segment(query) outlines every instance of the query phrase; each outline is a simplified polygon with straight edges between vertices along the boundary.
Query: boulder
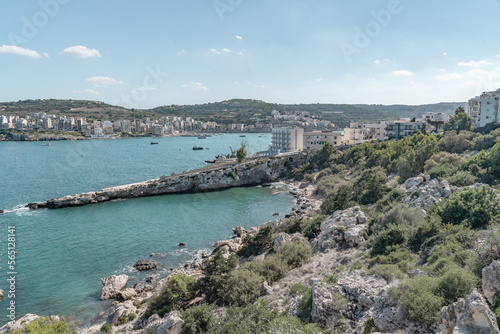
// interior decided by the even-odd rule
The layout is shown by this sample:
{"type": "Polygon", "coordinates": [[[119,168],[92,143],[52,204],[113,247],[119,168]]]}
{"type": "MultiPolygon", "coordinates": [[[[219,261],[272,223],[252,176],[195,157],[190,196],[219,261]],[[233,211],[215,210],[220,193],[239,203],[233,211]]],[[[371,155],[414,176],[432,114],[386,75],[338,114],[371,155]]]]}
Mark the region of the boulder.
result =
{"type": "Polygon", "coordinates": [[[288,234],[284,232],[281,232],[276,236],[274,240],[273,247],[274,252],[278,252],[278,251],[284,244],[292,241],[292,237],[288,234]]]}
{"type": "Polygon", "coordinates": [[[260,290],[261,296],[269,295],[271,294],[273,290],[265,280],[261,286],[260,290]]]}
{"type": "Polygon", "coordinates": [[[375,298],[375,303],[372,310],[374,322],[381,333],[393,333],[410,327],[414,327],[414,325],[410,319],[404,308],[391,298],[388,293],[388,288],[387,288],[380,291],[375,298]]]}
{"type": "Polygon", "coordinates": [[[422,176],[418,176],[416,177],[410,178],[405,181],[404,184],[407,190],[415,186],[417,186],[423,183],[424,181],[424,177],[422,176]]]}
{"type": "Polygon", "coordinates": [[[123,290],[119,293],[121,298],[124,300],[128,300],[136,296],[137,295],[137,291],[133,288],[128,288],[123,290]]]}
{"type": "Polygon", "coordinates": [[[182,326],[184,322],[181,317],[180,311],[173,311],[164,316],[164,317],[154,332],[154,334],[178,334],[182,333],[182,326]]]}
{"type": "Polygon", "coordinates": [[[105,300],[115,298],[117,298],[118,294],[125,286],[129,278],[127,275],[123,275],[115,276],[117,275],[112,275],[105,278],[101,278],[101,280],[103,287],[100,298],[101,300],[105,300]]]}
{"type": "Polygon", "coordinates": [[[224,240],[215,242],[213,246],[216,250],[221,250],[224,252],[230,252],[235,253],[242,247],[241,242],[242,242],[241,238],[234,238],[236,239],[224,240]]]}
{"type": "Polygon", "coordinates": [[[238,237],[242,237],[242,236],[246,235],[247,232],[246,231],[242,226],[238,226],[232,229],[232,230],[238,237]]]}
{"type": "Polygon", "coordinates": [[[482,295],[475,289],[465,300],[462,298],[455,303],[448,306],[443,307],[442,312],[440,326],[440,330],[442,334],[500,334],[500,333],[494,313],[491,311],[482,295]]]}
{"type": "Polygon", "coordinates": [[[111,323],[113,324],[117,323],[120,317],[123,316],[127,317],[129,313],[134,313],[137,308],[133,303],[133,302],[129,300],[122,303],[116,305],[113,312],[113,317],[111,323]]]}
{"type": "Polygon", "coordinates": [[[10,321],[6,324],[0,328],[0,333],[9,333],[16,330],[19,330],[29,323],[39,318],[39,316],[34,314],[27,314],[14,321],[10,321]]]}
{"type": "Polygon", "coordinates": [[[312,321],[335,327],[337,320],[340,319],[347,310],[347,301],[343,295],[340,287],[318,282],[313,285],[312,292],[312,302],[311,317],[312,321]]]}
{"type": "Polygon", "coordinates": [[[157,268],[158,268],[158,266],[156,262],[144,259],[141,259],[134,264],[133,267],[139,271],[144,271],[151,270],[157,268]]]}
{"type": "Polygon", "coordinates": [[[491,305],[495,305],[497,301],[500,296],[500,260],[493,261],[489,266],[482,269],[482,286],[484,294],[487,299],[491,305]]]}

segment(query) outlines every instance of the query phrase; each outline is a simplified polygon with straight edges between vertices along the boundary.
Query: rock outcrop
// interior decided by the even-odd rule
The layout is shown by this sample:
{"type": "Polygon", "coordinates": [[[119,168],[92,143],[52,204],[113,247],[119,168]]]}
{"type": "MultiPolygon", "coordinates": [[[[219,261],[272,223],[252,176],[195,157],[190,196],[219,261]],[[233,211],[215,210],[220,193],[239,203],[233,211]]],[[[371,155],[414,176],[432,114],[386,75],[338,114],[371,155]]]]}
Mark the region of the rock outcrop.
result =
{"type": "Polygon", "coordinates": [[[178,334],[182,333],[182,326],[184,322],[179,311],[172,311],[164,316],[163,320],[159,322],[158,327],[155,329],[154,334],[178,334]]]}
{"type": "Polygon", "coordinates": [[[14,321],[11,321],[6,324],[0,328],[0,334],[9,333],[12,331],[21,329],[22,328],[34,320],[38,319],[39,317],[38,315],[32,314],[27,314],[14,321]]]}
{"type": "Polygon", "coordinates": [[[491,305],[495,305],[500,297],[500,260],[493,261],[489,266],[482,269],[482,286],[484,294],[487,299],[491,305]]]}
{"type": "Polygon", "coordinates": [[[461,298],[456,302],[443,308],[442,310],[440,330],[442,334],[500,334],[500,332],[494,314],[489,308],[483,296],[476,289],[465,299],[461,298]]]}
{"type": "Polygon", "coordinates": [[[144,259],[140,259],[142,260],[139,260],[132,266],[139,271],[146,271],[158,268],[158,266],[156,262],[144,259]]]}
{"type": "Polygon", "coordinates": [[[317,238],[313,243],[313,249],[320,251],[324,251],[335,246],[339,242],[344,244],[348,247],[355,247],[365,241],[365,233],[368,228],[366,215],[362,212],[358,206],[344,210],[336,211],[320,225],[321,232],[317,238]]]}
{"type": "Polygon", "coordinates": [[[103,286],[100,298],[101,300],[105,300],[115,298],[117,298],[121,290],[125,287],[127,282],[129,278],[127,275],[123,275],[115,276],[117,275],[112,275],[105,278],[101,278],[101,281],[104,286],[103,286]]]}
{"type": "Polygon", "coordinates": [[[300,152],[295,152],[263,159],[256,159],[241,163],[189,172],[178,175],[166,176],[137,183],[105,188],[100,191],[65,196],[61,198],[51,199],[45,202],[28,204],[29,209],[46,208],[54,209],[98,203],[112,200],[178,193],[190,193],[244,186],[251,186],[276,181],[287,168],[285,164],[294,167],[303,164],[308,158],[308,153],[300,152]]]}

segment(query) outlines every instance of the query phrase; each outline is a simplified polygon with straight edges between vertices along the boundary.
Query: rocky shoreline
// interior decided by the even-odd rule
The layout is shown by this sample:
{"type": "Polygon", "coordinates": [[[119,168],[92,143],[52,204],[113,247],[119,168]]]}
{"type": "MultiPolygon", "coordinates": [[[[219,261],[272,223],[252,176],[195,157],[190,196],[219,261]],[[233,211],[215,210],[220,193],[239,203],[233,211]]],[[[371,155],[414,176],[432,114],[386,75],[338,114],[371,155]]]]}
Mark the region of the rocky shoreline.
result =
{"type": "Polygon", "coordinates": [[[44,208],[55,209],[93,204],[115,200],[170,194],[191,193],[219,190],[235,187],[254,186],[276,181],[293,168],[302,164],[308,159],[309,152],[294,152],[266,158],[256,158],[240,163],[227,164],[220,167],[205,168],[176,175],[164,176],[154,179],[136,183],[106,188],[98,191],[66,196],[39,203],[30,203],[26,206],[30,209],[37,209],[44,208]]]}

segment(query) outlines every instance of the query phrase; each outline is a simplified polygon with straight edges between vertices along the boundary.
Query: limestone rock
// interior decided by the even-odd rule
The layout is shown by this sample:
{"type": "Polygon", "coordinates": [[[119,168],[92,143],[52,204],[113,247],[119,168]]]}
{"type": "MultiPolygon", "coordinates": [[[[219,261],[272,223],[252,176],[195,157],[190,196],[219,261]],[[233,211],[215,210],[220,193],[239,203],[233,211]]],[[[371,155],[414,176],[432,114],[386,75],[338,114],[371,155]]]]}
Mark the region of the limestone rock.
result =
{"type": "Polygon", "coordinates": [[[157,268],[158,268],[158,266],[156,262],[144,259],[141,259],[134,264],[133,267],[139,271],[144,271],[151,270],[157,268]]]}
{"type": "Polygon", "coordinates": [[[117,297],[119,292],[124,288],[129,278],[127,275],[120,275],[118,276],[114,275],[105,278],[101,278],[101,281],[104,286],[103,287],[100,298],[102,300],[112,299],[117,297]]]}
{"type": "Polygon", "coordinates": [[[484,294],[487,299],[491,305],[495,305],[500,295],[500,260],[493,261],[489,266],[482,269],[482,286],[484,294]]]}
{"type": "Polygon", "coordinates": [[[393,333],[399,330],[410,327],[411,320],[410,320],[408,315],[404,309],[388,295],[387,289],[382,289],[376,297],[372,312],[373,312],[373,318],[376,325],[380,332],[387,333],[393,333]]]}
{"type": "Polygon", "coordinates": [[[245,229],[241,226],[238,226],[232,229],[235,234],[239,237],[241,238],[242,237],[247,233],[245,229]]]}
{"type": "Polygon", "coordinates": [[[133,288],[129,288],[122,290],[120,293],[121,298],[124,300],[128,300],[137,295],[137,291],[133,288]]]}
{"type": "Polygon", "coordinates": [[[10,333],[11,331],[18,330],[22,328],[26,325],[35,320],[39,318],[39,316],[34,314],[27,314],[22,317],[14,321],[9,322],[0,328],[0,333],[2,334],[6,333],[10,333]]]}
{"type": "Polygon", "coordinates": [[[271,294],[273,290],[266,281],[264,281],[260,289],[261,296],[269,295],[271,294]]]}
{"type": "Polygon", "coordinates": [[[117,323],[120,317],[123,316],[127,317],[129,313],[134,313],[137,308],[133,303],[132,301],[128,300],[115,306],[113,313],[113,318],[111,322],[113,324],[117,323]]]}
{"type": "Polygon", "coordinates": [[[413,187],[417,186],[423,183],[424,181],[424,177],[422,176],[418,176],[416,177],[407,179],[404,183],[405,187],[408,189],[412,188],[413,187]]]}
{"type": "Polygon", "coordinates": [[[154,333],[155,334],[178,334],[182,333],[182,326],[184,322],[181,317],[181,313],[178,311],[173,311],[168,313],[159,324],[154,333]]]}
{"type": "Polygon", "coordinates": [[[500,334],[500,332],[494,314],[489,308],[485,300],[479,292],[475,289],[465,300],[462,298],[455,303],[445,307],[442,310],[440,330],[442,334],[500,334]]]}
{"type": "Polygon", "coordinates": [[[347,310],[347,302],[345,298],[342,294],[342,290],[337,286],[330,285],[325,283],[318,282],[313,285],[312,292],[312,302],[311,317],[312,321],[328,325],[334,327],[336,322],[347,310]]]}
{"type": "Polygon", "coordinates": [[[278,251],[284,244],[292,241],[292,237],[288,234],[284,232],[281,232],[276,236],[274,240],[273,247],[274,252],[278,252],[278,251]]]}
{"type": "Polygon", "coordinates": [[[216,250],[221,250],[224,252],[236,253],[240,249],[242,245],[241,246],[242,241],[241,238],[234,238],[236,239],[224,240],[215,242],[213,246],[216,250]]]}

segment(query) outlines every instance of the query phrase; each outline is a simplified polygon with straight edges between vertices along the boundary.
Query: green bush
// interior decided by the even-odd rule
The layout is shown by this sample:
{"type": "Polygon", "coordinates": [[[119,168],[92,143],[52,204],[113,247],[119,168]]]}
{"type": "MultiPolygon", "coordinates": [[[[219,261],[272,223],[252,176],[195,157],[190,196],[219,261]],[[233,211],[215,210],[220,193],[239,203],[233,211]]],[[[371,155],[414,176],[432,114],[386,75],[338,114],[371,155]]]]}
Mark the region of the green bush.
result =
{"type": "Polygon", "coordinates": [[[290,266],[286,262],[283,257],[276,255],[267,256],[264,260],[256,260],[248,262],[243,264],[241,268],[244,268],[256,273],[261,276],[270,284],[275,282],[285,276],[289,272],[290,266]]]}
{"type": "Polygon", "coordinates": [[[399,280],[404,278],[404,273],[400,270],[398,266],[393,264],[380,264],[371,268],[367,271],[367,275],[378,275],[384,278],[387,282],[392,282],[395,278],[399,280]]]}
{"type": "Polygon", "coordinates": [[[105,333],[111,333],[113,329],[112,330],[112,325],[107,323],[105,324],[103,324],[100,329],[100,332],[105,333]]]}
{"type": "Polygon", "coordinates": [[[346,183],[339,186],[336,191],[327,197],[326,198],[321,205],[321,210],[322,214],[329,215],[338,210],[343,210],[353,206],[356,204],[353,198],[354,192],[354,186],[350,183],[346,183]]]}
{"type": "Polygon", "coordinates": [[[444,151],[451,153],[462,153],[466,151],[470,150],[474,148],[474,137],[478,135],[468,131],[462,131],[458,134],[454,131],[449,131],[451,132],[446,132],[445,136],[440,140],[439,144],[439,148],[444,151]]]}
{"type": "Polygon", "coordinates": [[[379,213],[380,212],[386,211],[389,207],[393,207],[395,203],[396,203],[406,197],[406,193],[405,191],[398,188],[393,188],[391,191],[376,203],[376,209],[379,213]]]}
{"type": "Polygon", "coordinates": [[[469,171],[459,171],[454,174],[446,178],[446,179],[449,183],[449,184],[460,187],[463,187],[471,185],[477,182],[477,178],[469,171]]]}
{"type": "Polygon", "coordinates": [[[166,283],[161,294],[152,301],[145,313],[143,317],[148,318],[155,313],[162,317],[167,313],[174,309],[182,309],[186,302],[187,302],[194,298],[196,294],[196,288],[197,282],[195,278],[180,273],[179,275],[171,276],[166,283]]]}
{"type": "Polygon", "coordinates": [[[252,255],[258,255],[263,253],[268,250],[272,249],[274,241],[276,234],[270,226],[259,229],[261,230],[254,236],[247,236],[243,241],[243,247],[239,250],[238,255],[248,257],[252,255]]]}
{"type": "Polygon", "coordinates": [[[311,316],[312,306],[312,289],[307,289],[303,295],[303,296],[298,306],[298,313],[300,317],[303,321],[308,322],[311,316]]]}
{"type": "Polygon", "coordinates": [[[372,243],[372,247],[371,254],[372,256],[384,254],[387,254],[391,247],[392,246],[406,245],[410,237],[410,230],[405,226],[391,223],[383,230],[374,235],[372,243]]]}
{"type": "Polygon", "coordinates": [[[230,333],[247,334],[265,333],[269,325],[269,323],[278,317],[278,312],[273,309],[269,308],[265,302],[259,302],[252,305],[244,307],[231,307],[227,310],[226,314],[219,322],[218,326],[210,334],[226,334],[230,333]]]}
{"type": "Polygon", "coordinates": [[[313,323],[307,324],[302,322],[299,318],[290,316],[280,316],[272,321],[266,329],[266,333],[273,334],[277,334],[281,333],[283,334],[287,333],[291,334],[293,333],[316,334],[326,334],[325,330],[318,324],[313,323]]]}
{"type": "Polygon", "coordinates": [[[201,291],[205,292],[207,301],[211,303],[220,301],[221,296],[225,295],[227,284],[227,278],[230,274],[237,266],[239,262],[237,256],[233,255],[229,256],[226,260],[221,251],[217,251],[214,256],[203,261],[202,267],[202,271],[204,275],[198,282],[198,285],[201,291]]]}
{"type": "Polygon", "coordinates": [[[303,223],[301,229],[304,236],[311,240],[318,236],[321,231],[320,229],[321,223],[328,217],[325,215],[320,215],[313,218],[306,219],[303,223]]]}
{"type": "Polygon", "coordinates": [[[234,306],[245,306],[254,303],[260,296],[260,289],[265,278],[258,274],[243,268],[239,268],[230,273],[230,274],[226,279],[225,288],[225,292],[219,296],[221,303],[234,306]]]}
{"type": "Polygon", "coordinates": [[[76,334],[76,328],[75,324],[71,324],[64,321],[58,321],[52,320],[48,317],[40,317],[32,321],[22,328],[17,330],[9,331],[9,333],[16,334],[29,334],[33,333],[40,334],[76,334]]]}
{"type": "Polygon", "coordinates": [[[298,294],[305,295],[310,289],[303,285],[299,283],[296,283],[290,287],[290,291],[295,294],[298,294]]]}
{"type": "Polygon", "coordinates": [[[212,304],[203,304],[194,306],[182,311],[182,319],[184,320],[183,329],[183,333],[190,334],[200,334],[210,332],[217,327],[218,318],[215,315],[216,305],[212,304]]]}
{"type": "Polygon", "coordinates": [[[129,322],[130,321],[131,321],[135,319],[136,318],[136,314],[134,313],[129,313],[127,317],[129,322]]]}
{"type": "Polygon", "coordinates": [[[424,216],[421,209],[414,207],[413,208],[403,204],[398,203],[388,210],[380,215],[377,222],[371,226],[371,230],[375,233],[379,232],[383,230],[391,224],[395,225],[399,225],[411,230],[415,229],[422,224],[424,220],[424,216]]]}
{"type": "Polygon", "coordinates": [[[425,276],[424,276],[406,280],[398,286],[390,288],[389,291],[390,296],[399,302],[408,313],[411,318],[428,325],[436,324],[440,318],[441,308],[443,305],[443,298],[437,294],[438,287],[438,283],[437,279],[425,276]]]}
{"type": "Polygon", "coordinates": [[[478,189],[468,188],[449,197],[435,204],[429,209],[428,214],[434,214],[440,217],[443,223],[450,223],[455,225],[464,224],[473,228],[477,228],[482,227],[490,223],[496,223],[500,215],[498,198],[495,191],[484,186],[478,189]]]}
{"type": "Polygon", "coordinates": [[[459,299],[468,295],[469,295],[476,285],[478,281],[477,277],[471,272],[460,268],[454,267],[446,271],[439,279],[437,290],[438,288],[438,293],[444,300],[446,305],[453,303],[459,299]]]}
{"type": "Polygon", "coordinates": [[[305,241],[299,239],[289,243],[284,244],[279,250],[278,254],[289,266],[293,268],[301,266],[305,262],[309,261],[312,256],[312,250],[310,245],[305,241]]]}
{"type": "Polygon", "coordinates": [[[123,315],[121,316],[120,316],[115,324],[115,326],[120,326],[126,323],[127,321],[127,317],[123,315]]]}

